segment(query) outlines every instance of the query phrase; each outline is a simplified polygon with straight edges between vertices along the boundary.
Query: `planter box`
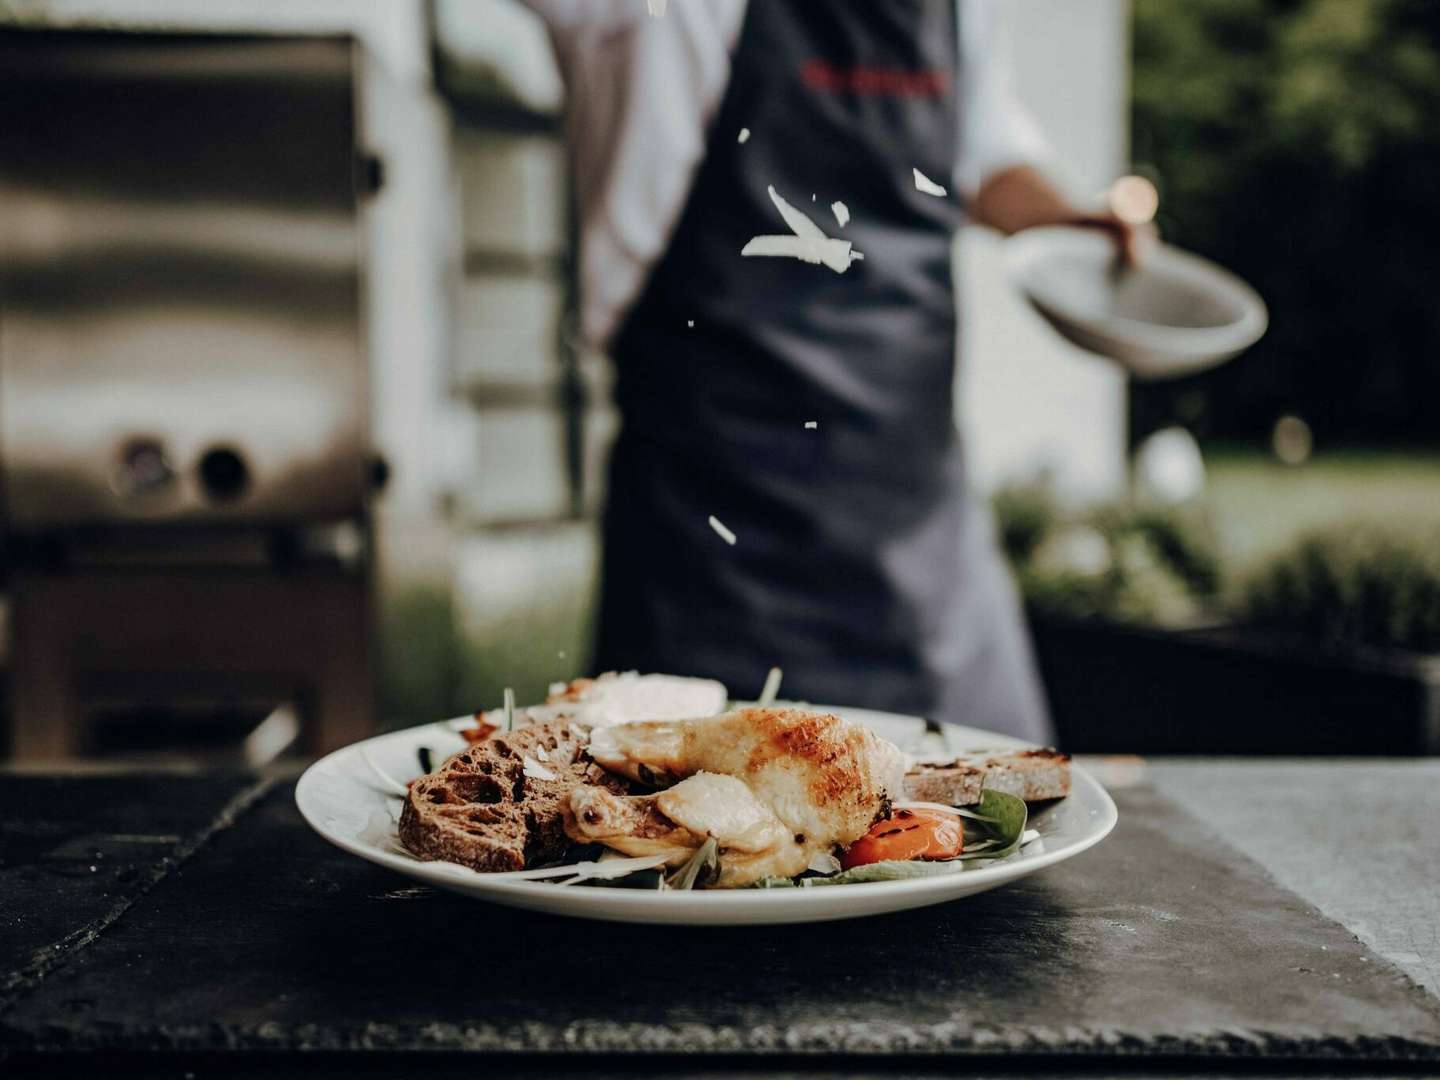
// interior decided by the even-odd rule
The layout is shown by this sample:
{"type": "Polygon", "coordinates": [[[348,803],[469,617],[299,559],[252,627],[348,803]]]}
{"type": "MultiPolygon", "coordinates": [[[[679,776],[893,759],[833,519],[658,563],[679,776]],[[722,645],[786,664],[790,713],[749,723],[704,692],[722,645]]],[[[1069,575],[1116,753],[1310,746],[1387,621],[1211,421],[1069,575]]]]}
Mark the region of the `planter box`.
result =
{"type": "Polygon", "coordinates": [[[1232,627],[1177,631],[1127,626],[1100,621],[1067,621],[1037,615],[1031,621],[1038,659],[1063,748],[1071,752],[1125,752],[1155,754],[1298,754],[1411,755],[1440,753],[1440,657],[1393,652],[1333,653],[1254,629],[1232,627]]]}

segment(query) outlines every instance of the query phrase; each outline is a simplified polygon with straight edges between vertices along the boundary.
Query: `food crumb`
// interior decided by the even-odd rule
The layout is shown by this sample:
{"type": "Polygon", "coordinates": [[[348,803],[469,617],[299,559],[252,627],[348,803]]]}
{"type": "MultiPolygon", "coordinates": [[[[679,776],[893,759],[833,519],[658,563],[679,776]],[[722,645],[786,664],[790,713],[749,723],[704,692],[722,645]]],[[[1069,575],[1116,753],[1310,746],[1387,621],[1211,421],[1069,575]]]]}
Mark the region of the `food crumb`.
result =
{"type": "Polygon", "coordinates": [[[750,138],[750,129],[747,127],[742,127],[739,132],[737,140],[738,143],[743,144],[750,138]]]}
{"type": "Polygon", "coordinates": [[[818,429],[818,422],[813,420],[804,422],[804,428],[813,430],[818,429]]]}
{"type": "Polygon", "coordinates": [[[693,319],[687,321],[687,327],[692,328],[694,327],[695,323],[693,319]]]}

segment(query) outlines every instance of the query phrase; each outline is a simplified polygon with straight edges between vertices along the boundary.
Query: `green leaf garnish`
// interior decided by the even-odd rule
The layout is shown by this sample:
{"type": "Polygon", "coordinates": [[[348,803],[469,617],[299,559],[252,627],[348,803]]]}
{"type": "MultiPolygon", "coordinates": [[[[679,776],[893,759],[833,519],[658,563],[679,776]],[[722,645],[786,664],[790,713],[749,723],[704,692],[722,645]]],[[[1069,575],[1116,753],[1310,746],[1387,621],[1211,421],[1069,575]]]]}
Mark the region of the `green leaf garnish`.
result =
{"type": "Polygon", "coordinates": [[[962,868],[953,861],[888,860],[859,866],[828,877],[803,878],[799,883],[802,887],[812,887],[900,880],[928,877],[957,872],[962,868]]]}
{"type": "Polygon", "coordinates": [[[996,843],[993,847],[983,846],[984,842],[969,846],[957,859],[966,860],[972,858],[995,859],[1004,857],[1018,850],[1028,819],[1028,809],[1024,801],[1017,796],[986,787],[981,793],[980,812],[984,816],[986,830],[996,843]]]}

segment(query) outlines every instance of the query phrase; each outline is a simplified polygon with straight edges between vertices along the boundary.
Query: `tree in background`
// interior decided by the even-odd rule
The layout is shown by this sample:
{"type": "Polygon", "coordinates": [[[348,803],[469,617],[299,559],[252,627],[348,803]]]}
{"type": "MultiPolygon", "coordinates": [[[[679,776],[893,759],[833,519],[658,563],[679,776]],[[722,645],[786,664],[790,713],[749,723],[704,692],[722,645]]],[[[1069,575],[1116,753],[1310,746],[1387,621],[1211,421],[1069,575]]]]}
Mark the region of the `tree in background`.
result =
{"type": "Polygon", "coordinates": [[[1168,239],[1226,264],[1254,284],[1271,306],[1272,329],[1250,353],[1212,372],[1170,384],[1134,387],[1131,429],[1137,438],[1166,423],[1183,422],[1203,438],[1262,440],[1281,413],[1296,413],[1309,422],[1322,444],[1440,443],[1440,3],[1433,0],[1134,0],[1133,156],[1139,170],[1151,172],[1163,190],[1161,227],[1168,239]]]}

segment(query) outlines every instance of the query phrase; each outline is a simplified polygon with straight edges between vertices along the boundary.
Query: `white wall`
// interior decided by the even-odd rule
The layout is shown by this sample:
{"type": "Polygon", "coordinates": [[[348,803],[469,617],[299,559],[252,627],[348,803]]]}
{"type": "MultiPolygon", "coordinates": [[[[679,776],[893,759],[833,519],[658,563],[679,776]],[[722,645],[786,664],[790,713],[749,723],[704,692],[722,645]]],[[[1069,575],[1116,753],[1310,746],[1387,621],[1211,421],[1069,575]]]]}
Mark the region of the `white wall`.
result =
{"type": "MultiPolygon", "coordinates": [[[[999,235],[971,226],[962,232],[958,246],[962,287],[962,334],[960,407],[968,441],[972,482],[986,492],[1005,482],[1051,473],[1062,497],[1079,500],[1118,494],[1124,482],[1125,384],[1116,367],[1064,342],[1028,308],[1006,281],[999,235]]],[[[1043,127],[1054,151],[1051,174],[1076,201],[1094,201],[1127,162],[1128,10],[1127,0],[1007,0],[1017,92],[1043,127]]]]}

